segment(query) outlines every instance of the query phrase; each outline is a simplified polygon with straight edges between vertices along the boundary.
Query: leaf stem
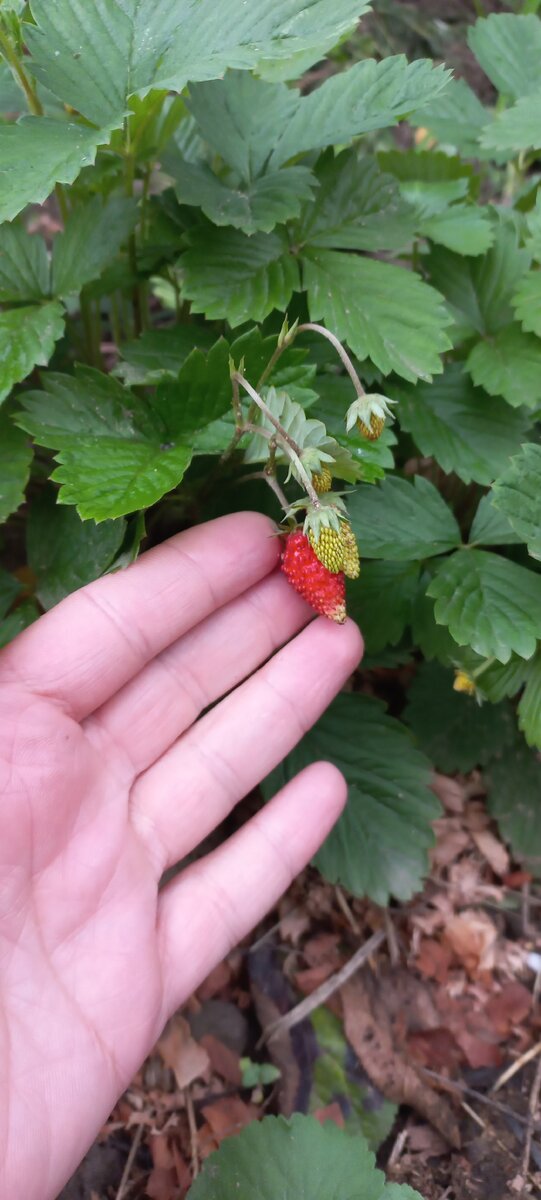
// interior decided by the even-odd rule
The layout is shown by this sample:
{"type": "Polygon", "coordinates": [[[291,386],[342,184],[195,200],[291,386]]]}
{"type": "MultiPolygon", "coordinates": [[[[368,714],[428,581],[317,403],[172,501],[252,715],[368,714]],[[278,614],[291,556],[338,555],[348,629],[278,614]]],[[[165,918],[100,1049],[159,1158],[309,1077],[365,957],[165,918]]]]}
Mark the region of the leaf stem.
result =
{"type": "MultiPolygon", "coordinates": [[[[320,508],[320,501],[309,476],[301,460],[302,450],[281,425],[257,391],[251,385],[239,372],[235,372],[232,377],[243,387],[253,402],[276,429],[278,440],[285,452],[296,469],[297,474],[311,502],[316,508],[320,508]]],[[[259,433],[260,428],[256,427],[259,433]]]]}
{"type": "Polygon", "coordinates": [[[34,86],[30,78],[27,74],[17,53],[16,47],[6,32],[0,28],[0,48],[11,70],[24,92],[30,112],[35,116],[43,116],[43,107],[38,97],[34,86]]]}

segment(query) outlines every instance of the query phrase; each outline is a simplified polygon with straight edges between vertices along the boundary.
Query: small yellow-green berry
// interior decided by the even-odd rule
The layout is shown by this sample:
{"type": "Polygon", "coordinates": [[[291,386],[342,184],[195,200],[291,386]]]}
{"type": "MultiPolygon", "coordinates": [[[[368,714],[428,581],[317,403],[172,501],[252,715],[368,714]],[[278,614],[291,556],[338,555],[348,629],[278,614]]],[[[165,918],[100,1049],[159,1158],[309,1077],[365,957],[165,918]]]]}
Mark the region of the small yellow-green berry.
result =
{"type": "Polygon", "coordinates": [[[312,476],[312,484],[317,494],[323,494],[328,492],[331,490],[332,482],[332,477],[330,469],[327,465],[323,465],[319,472],[315,472],[312,476]]]}
{"type": "Polygon", "coordinates": [[[357,427],[360,434],[368,440],[375,441],[380,437],[385,425],[385,417],[370,413],[369,425],[359,418],[357,421],[357,427]]]}
{"type": "Polygon", "coordinates": [[[319,539],[315,537],[313,530],[308,530],[308,536],[311,546],[320,562],[332,573],[338,573],[343,570],[344,550],[341,532],[328,526],[320,529],[319,539]]]}

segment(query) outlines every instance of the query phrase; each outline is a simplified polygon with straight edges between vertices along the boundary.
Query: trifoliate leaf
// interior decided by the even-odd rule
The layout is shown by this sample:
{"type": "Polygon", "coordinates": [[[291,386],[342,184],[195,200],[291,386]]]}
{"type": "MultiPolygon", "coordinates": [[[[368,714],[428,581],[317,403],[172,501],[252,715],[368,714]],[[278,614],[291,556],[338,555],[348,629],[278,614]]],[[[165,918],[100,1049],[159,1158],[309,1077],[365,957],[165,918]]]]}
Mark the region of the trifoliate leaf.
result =
{"type": "Polygon", "coordinates": [[[539,651],[529,666],[528,674],[526,678],[526,685],[518,706],[518,716],[519,728],[523,733],[528,744],[541,750],[541,657],[539,651]]]}
{"type": "Polygon", "coordinates": [[[517,318],[520,322],[524,331],[534,333],[541,338],[541,271],[538,269],[527,273],[520,281],[515,292],[512,302],[517,318]]]}
{"type": "Polygon", "coordinates": [[[492,336],[509,323],[511,316],[510,302],[518,282],[530,264],[530,252],[520,245],[520,231],[513,215],[500,213],[495,228],[495,242],[482,258],[466,258],[441,248],[433,249],[427,260],[428,273],[431,283],[444,295],[459,326],[468,336],[474,332],[492,336]]]}
{"type": "Polygon", "coordinates": [[[84,285],[95,279],[115,256],[134,228],[137,218],[137,202],[127,197],[115,196],[103,203],[98,196],[77,205],[71,210],[64,232],[54,240],[52,263],[52,290],[54,295],[63,296],[71,292],[79,292],[84,285]]]}
{"type": "Polygon", "coordinates": [[[49,195],[57,182],[71,184],[84,167],[93,164],[98,146],[108,141],[109,134],[105,131],[43,117],[25,117],[15,124],[0,126],[0,222],[11,220],[30,203],[42,203],[49,195]]]}
{"type": "Polygon", "coordinates": [[[324,248],[363,250],[398,249],[405,246],[415,233],[415,223],[408,205],[401,199],[397,185],[391,175],[383,174],[378,168],[376,161],[364,154],[358,155],[350,150],[336,156],[331,152],[323,156],[317,168],[318,189],[312,202],[306,206],[296,236],[298,243],[324,248]]]}
{"type": "Polygon", "coordinates": [[[419,746],[438,769],[444,772],[467,771],[480,764],[485,765],[496,755],[515,744],[517,737],[516,721],[513,708],[507,701],[497,706],[485,704],[479,705],[473,697],[459,693],[453,689],[454,672],[436,663],[425,663],[420,666],[408,690],[408,702],[403,716],[406,723],[414,731],[419,746]]]}
{"type": "Polygon", "coordinates": [[[490,492],[482,496],[472,523],[469,536],[469,544],[490,545],[505,545],[516,544],[521,540],[515,532],[507,516],[502,512],[497,510],[493,502],[496,493],[493,487],[490,492]]]}
{"type": "Polygon", "coordinates": [[[36,595],[45,609],[51,608],[70,593],[97,578],[109,567],[122,543],[126,528],[125,520],[105,521],[98,525],[92,521],[82,522],[73,507],[58,507],[53,489],[48,489],[32,502],[26,530],[28,563],[36,577],[36,595]]]}
{"type": "Polygon", "coordinates": [[[176,193],[181,204],[199,207],[216,226],[230,226],[241,230],[248,235],[261,231],[269,233],[279,224],[299,216],[303,204],[309,200],[317,183],[310,168],[297,165],[264,174],[252,181],[221,180],[205,163],[190,164],[177,162],[170,171],[176,185],[176,193]]]}
{"type": "Polygon", "coordinates": [[[5,521],[22,503],[29,474],[32,457],[32,449],[28,439],[23,432],[15,426],[8,412],[4,409],[0,413],[0,523],[5,521]]]}
{"type": "Polygon", "coordinates": [[[451,79],[447,85],[445,92],[412,115],[412,124],[426,128],[440,144],[452,146],[465,157],[474,158],[481,157],[479,137],[493,118],[489,109],[485,108],[473,90],[463,79],[451,79]]]}
{"type": "Polygon", "coordinates": [[[53,352],[55,343],[64,333],[64,315],[62,306],[55,301],[40,306],[29,306],[6,311],[0,313],[0,403],[8,396],[14,384],[23,381],[36,365],[46,366],[53,352]]]}
{"type": "Polygon", "coordinates": [[[375,1167],[375,1158],[363,1138],[350,1136],[331,1121],[321,1125],[315,1118],[297,1114],[287,1120],[283,1117],[267,1117],[261,1122],[252,1122],[236,1136],[223,1140],[219,1150],[206,1159],[201,1172],[189,1190],[187,1200],[229,1200],[311,1200],[337,1196],[353,1200],[381,1200],[385,1183],[384,1176],[375,1167]]]}
{"type": "Polygon", "coordinates": [[[541,23],[537,15],[531,14],[492,13],[485,18],[477,20],[468,32],[468,43],[483,70],[499,92],[514,99],[528,95],[539,88],[539,64],[541,56],[541,23]]]}
{"type": "Polygon", "coordinates": [[[326,3],[307,4],[307,0],[277,0],[264,8],[246,5],[242,0],[223,0],[217,21],[215,0],[199,0],[195,7],[189,0],[102,0],[101,5],[89,7],[85,0],[33,0],[32,13],[36,25],[25,24],[25,40],[32,54],[31,70],[54,94],[96,124],[120,124],[127,110],[129,95],[143,95],[151,88],[181,91],[189,80],[213,79],[221,76],[227,67],[250,68],[263,59],[271,61],[314,49],[317,56],[321,41],[331,36],[334,42],[351,27],[365,7],[363,0],[337,0],[330,11],[326,3]]]}
{"type": "Polygon", "coordinates": [[[22,398],[25,411],[17,416],[17,422],[39,442],[56,450],[59,465],[52,478],[61,484],[59,503],[75,504],[81,518],[111,519],[153,504],[181,481],[192,457],[195,431],[216,418],[219,409],[225,411],[229,403],[229,346],[220,340],[206,356],[199,350],[192,351],[174,383],[163,383],[151,406],[110,377],[88,368],[80,368],[74,377],[49,373],[44,378],[45,392],[29,392],[22,398]]]}
{"type": "Polygon", "coordinates": [[[395,645],[399,642],[410,619],[412,604],[418,587],[419,564],[415,562],[370,561],[361,564],[360,578],[348,585],[348,612],[357,621],[362,631],[367,654],[374,655],[388,645],[395,645]]]}
{"type": "Polygon", "coordinates": [[[514,857],[537,876],[541,875],[541,762],[538,755],[520,743],[500,758],[495,758],[485,776],[488,789],[488,808],[498,824],[499,830],[512,849],[514,857]]]}
{"type": "Polygon", "coordinates": [[[401,387],[392,393],[400,400],[398,413],[401,426],[411,434],[423,455],[434,456],[445,472],[454,472],[466,483],[473,481],[488,485],[505,467],[511,454],[518,449],[528,425],[523,412],[514,412],[504,400],[489,398],[482,390],[474,388],[461,364],[450,364],[443,375],[430,384],[418,384],[416,388],[401,387]]]}
{"type": "Polygon", "coordinates": [[[370,358],[385,375],[393,371],[414,383],[418,378],[429,379],[442,370],[440,354],[451,346],[444,328],[450,323],[440,296],[413,273],[387,263],[331,250],[307,249],[303,256],[303,271],[311,319],[315,321],[322,320],[345,342],[360,359],[370,358]]]}
{"type": "Polygon", "coordinates": [[[436,599],[435,610],[436,621],[447,626],[454,639],[461,645],[469,645],[482,657],[495,657],[502,663],[508,662],[513,651],[523,658],[529,659],[535,651],[537,638],[541,637],[541,576],[498,555],[477,549],[465,549],[457,552],[442,562],[428,588],[428,595],[436,599]]]}
{"type": "Polygon", "coordinates": [[[49,263],[44,240],[39,235],[29,235],[23,225],[4,223],[0,228],[0,301],[32,302],[41,300],[49,296],[49,263]]]}
{"type": "Polygon", "coordinates": [[[316,857],[315,862],[324,876],[334,883],[341,882],[357,896],[369,895],[377,904],[387,904],[390,894],[402,899],[409,898],[419,887],[427,867],[427,851],[433,841],[430,823],[438,814],[438,804],[429,788],[430,764],[414,747],[404,726],[385,714],[383,705],[362,695],[349,693],[340,695],[324,716],[265,783],[265,793],[269,795],[309,763],[323,759],[334,762],[344,774],[349,785],[349,796],[346,809],[316,857]]]}
{"type": "Polygon", "coordinates": [[[226,319],[233,328],[248,320],[261,321],[274,309],[285,310],[293,291],[299,289],[299,271],[297,261],[290,252],[285,234],[280,230],[269,234],[259,233],[249,238],[239,230],[221,229],[210,226],[195,229],[190,236],[190,247],[181,257],[179,264],[182,271],[184,296],[191,301],[193,313],[203,312],[208,319],[226,319]]]}
{"type": "Polygon", "coordinates": [[[502,395],[507,403],[513,407],[526,406],[534,408],[541,402],[541,341],[534,336],[523,332],[518,325],[510,325],[492,337],[478,343],[471,352],[466,361],[466,367],[476,385],[483,388],[492,396],[502,395]]]}
{"type": "Polygon", "coordinates": [[[412,483],[397,476],[390,476],[377,486],[359,485],[348,498],[348,511],[359,545],[361,558],[382,558],[397,561],[426,558],[441,554],[459,545],[461,541],[460,530],[453,514],[437,490],[428,480],[418,475],[412,483]]]}
{"type": "Polygon", "coordinates": [[[493,493],[493,504],[508,520],[518,536],[528,544],[529,553],[536,559],[541,559],[541,446],[531,443],[522,446],[521,452],[512,459],[508,468],[494,484],[493,493]]]}
{"type": "Polygon", "coordinates": [[[430,61],[419,59],[409,65],[403,55],[388,57],[378,63],[371,58],[357,63],[347,71],[332,76],[302,100],[286,125],[270,160],[271,167],[276,167],[301,152],[325,147],[331,144],[343,144],[364,133],[394,125],[400,120],[439,96],[448,84],[449,73],[440,67],[434,68],[430,61]]]}

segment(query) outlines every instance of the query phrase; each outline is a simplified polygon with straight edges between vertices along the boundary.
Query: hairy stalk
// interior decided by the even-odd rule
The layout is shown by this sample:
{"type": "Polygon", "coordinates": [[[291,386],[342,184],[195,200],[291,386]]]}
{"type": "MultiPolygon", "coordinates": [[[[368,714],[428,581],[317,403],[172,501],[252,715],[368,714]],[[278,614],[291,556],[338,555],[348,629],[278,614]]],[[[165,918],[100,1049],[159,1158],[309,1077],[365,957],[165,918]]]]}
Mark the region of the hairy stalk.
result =
{"type": "Polygon", "coordinates": [[[16,48],[8,34],[0,28],[0,50],[5,58],[14,76],[23,90],[26,98],[29,110],[35,116],[43,116],[43,107],[38,97],[32,81],[28,75],[17,53],[16,48]]]}
{"type": "MultiPolygon", "coordinates": [[[[301,461],[302,450],[282,426],[258,393],[240,373],[236,372],[232,376],[243,387],[253,402],[267,418],[277,431],[277,440],[282,446],[285,452],[296,469],[297,474],[311,502],[316,508],[320,508],[320,500],[312,484],[311,479],[301,461]]],[[[259,433],[260,428],[256,427],[259,433]]]]}
{"type": "Polygon", "coordinates": [[[366,394],[358,375],[349,356],[338,338],[330,331],[323,326],[316,323],[308,322],[299,325],[295,331],[294,336],[301,332],[306,331],[317,332],[331,343],[337,352],[354,386],[356,393],[359,398],[363,398],[366,394]]]}

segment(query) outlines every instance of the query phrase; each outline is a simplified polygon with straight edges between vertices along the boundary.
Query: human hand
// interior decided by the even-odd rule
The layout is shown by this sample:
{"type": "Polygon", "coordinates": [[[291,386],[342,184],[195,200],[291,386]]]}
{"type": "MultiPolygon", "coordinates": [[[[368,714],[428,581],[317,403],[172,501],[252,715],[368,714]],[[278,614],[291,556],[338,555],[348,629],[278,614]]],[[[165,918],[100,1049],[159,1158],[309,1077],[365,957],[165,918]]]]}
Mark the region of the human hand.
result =
{"type": "Polygon", "coordinates": [[[341,774],[329,764],[316,764],[299,775],[230,840],[190,866],[158,893],[160,875],[190,852],[283,757],[324,710],[359,660],[361,639],[352,622],[341,628],[321,618],[304,628],[312,614],[279,573],[269,574],[278,561],[279,546],[265,517],[241,513],[191,530],[150,551],[126,571],[105,577],[66,599],[11,643],[0,656],[0,1200],[54,1200],[175,1009],[264,914],[319,846],[340,813],[347,792],[341,774]]]}

